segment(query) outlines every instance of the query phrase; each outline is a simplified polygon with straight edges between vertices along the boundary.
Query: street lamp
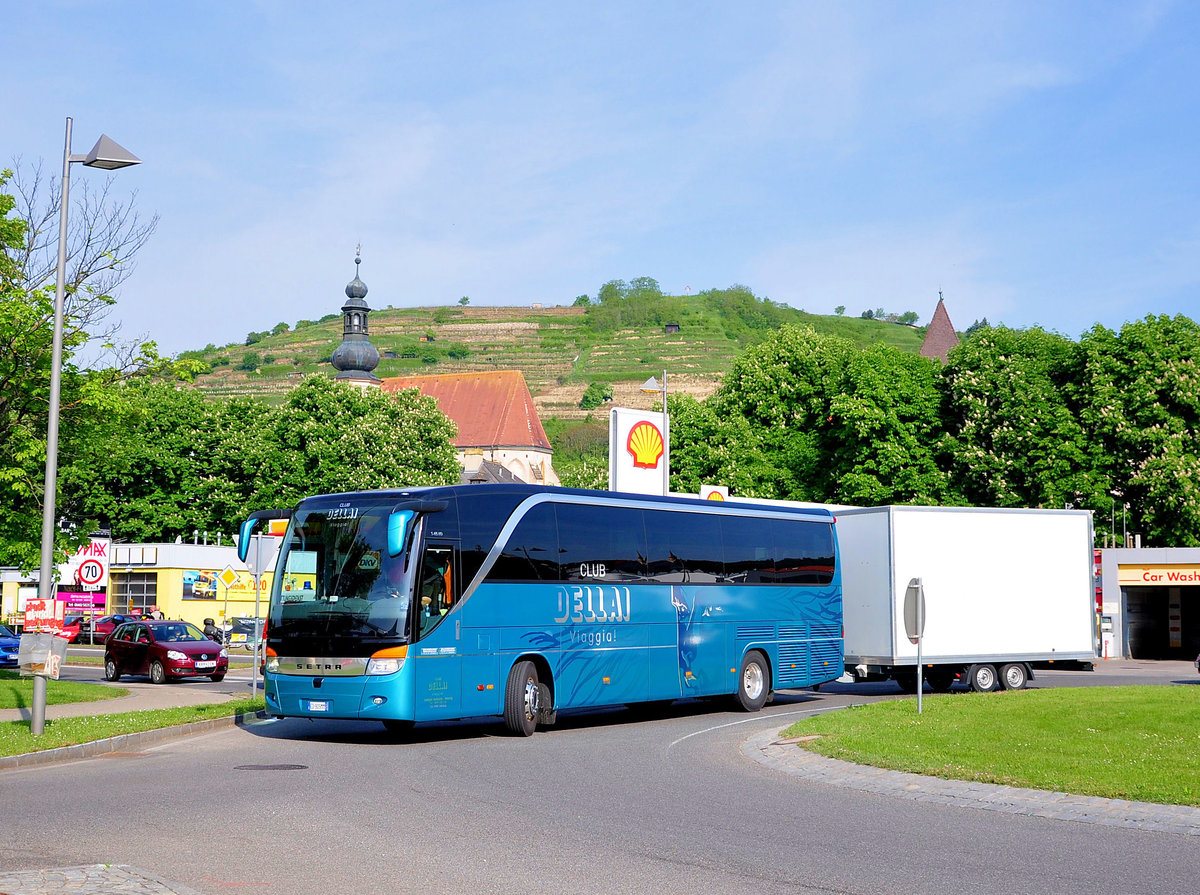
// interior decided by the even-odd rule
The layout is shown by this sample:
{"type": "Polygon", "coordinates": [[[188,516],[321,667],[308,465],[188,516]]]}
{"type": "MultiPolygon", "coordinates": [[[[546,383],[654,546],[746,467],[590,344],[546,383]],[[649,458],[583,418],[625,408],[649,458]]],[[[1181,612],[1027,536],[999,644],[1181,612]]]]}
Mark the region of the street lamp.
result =
{"type": "MultiPolygon", "coordinates": [[[[85,166],[111,170],[137,164],[141,161],[105,135],[101,136],[89,153],[82,155],[71,155],[72,118],[67,117],[66,124],[61,194],[52,351],[43,516],[41,538],[41,559],[39,583],[39,598],[48,603],[54,599],[54,567],[53,562],[58,436],[60,403],[67,227],[70,163],[81,163],[85,166]]],[[[35,675],[31,724],[31,734],[40,735],[44,729],[46,694],[46,684],[44,675],[35,675]]]]}
{"type": "Polygon", "coordinates": [[[639,388],[642,393],[661,393],[662,398],[663,452],[662,460],[663,476],[662,492],[664,497],[669,495],[669,425],[667,407],[667,371],[664,369],[661,387],[653,375],[639,388]]]}

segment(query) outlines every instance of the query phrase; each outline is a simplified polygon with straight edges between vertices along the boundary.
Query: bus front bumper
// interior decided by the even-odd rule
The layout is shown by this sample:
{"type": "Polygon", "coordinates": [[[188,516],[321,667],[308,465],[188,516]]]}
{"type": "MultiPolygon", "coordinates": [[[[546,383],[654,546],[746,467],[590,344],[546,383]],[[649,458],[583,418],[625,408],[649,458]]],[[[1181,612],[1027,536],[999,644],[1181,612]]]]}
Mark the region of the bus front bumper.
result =
{"type": "Polygon", "coordinates": [[[286,675],[266,672],[264,686],[268,713],[281,717],[329,718],[351,720],[414,720],[414,707],[411,680],[402,670],[389,675],[318,676],[286,675]]]}

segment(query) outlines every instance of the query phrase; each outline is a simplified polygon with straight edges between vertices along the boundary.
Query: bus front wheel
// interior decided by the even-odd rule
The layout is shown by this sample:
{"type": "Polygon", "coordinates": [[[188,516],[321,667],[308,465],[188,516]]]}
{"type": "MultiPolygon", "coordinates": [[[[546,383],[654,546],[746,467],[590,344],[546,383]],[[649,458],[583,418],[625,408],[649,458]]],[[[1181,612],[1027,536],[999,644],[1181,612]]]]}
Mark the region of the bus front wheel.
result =
{"type": "Polygon", "coordinates": [[[757,712],[765,705],[770,691],[770,674],[767,662],[762,653],[751,650],[744,659],[739,674],[739,681],[736,699],[741,708],[749,712],[757,712]]]}
{"type": "Polygon", "coordinates": [[[523,736],[531,736],[536,728],[541,708],[541,690],[535,665],[529,661],[521,661],[513,666],[507,682],[504,715],[505,724],[510,732],[523,736]]]}

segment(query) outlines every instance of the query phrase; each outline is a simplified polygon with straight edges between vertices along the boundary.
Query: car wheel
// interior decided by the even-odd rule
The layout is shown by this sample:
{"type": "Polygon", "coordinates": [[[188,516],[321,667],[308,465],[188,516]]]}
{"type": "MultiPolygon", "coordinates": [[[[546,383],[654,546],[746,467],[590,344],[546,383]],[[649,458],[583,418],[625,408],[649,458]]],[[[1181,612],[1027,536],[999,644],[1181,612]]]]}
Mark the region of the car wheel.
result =
{"type": "Polygon", "coordinates": [[[120,677],[115,660],[111,658],[107,658],[105,662],[105,667],[104,676],[106,681],[113,682],[119,681],[120,677]]]}
{"type": "Polygon", "coordinates": [[[152,683],[157,684],[164,684],[167,680],[167,676],[164,667],[160,661],[154,660],[150,666],[150,678],[152,683]]]}
{"type": "Polygon", "coordinates": [[[766,660],[761,652],[751,651],[744,657],[739,675],[739,680],[736,699],[741,708],[749,712],[757,712],[765,705],[770,691],[770,671],[766,660]]]}
{"type": "Polygon", "coordinates": [[[504,719],[507,727],[512,733],[527,737],[532,735],[536,728],[541,707],[540,703],[541,695],[536,667],[529,661],[522,661],[513,666],[507,683],[504,713],[504,719]]]}

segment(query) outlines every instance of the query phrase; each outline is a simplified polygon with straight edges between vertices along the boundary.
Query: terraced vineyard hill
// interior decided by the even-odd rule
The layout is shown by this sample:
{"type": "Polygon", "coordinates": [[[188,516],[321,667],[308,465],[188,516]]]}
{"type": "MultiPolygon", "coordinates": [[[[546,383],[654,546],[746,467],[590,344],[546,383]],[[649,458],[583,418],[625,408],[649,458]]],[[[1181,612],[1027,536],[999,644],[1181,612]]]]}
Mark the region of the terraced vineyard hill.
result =
{"type": "MultiPolygon", "coordinates": [[[[767,333],[746,331],[706,309],[699,296],[677,298],[678,330],[658,324],[599,333],[587,324],[585,307],[431,307],[372,310],[369,336],[383,358],[375,372],[379,377],[515,369],[523,371],[542,418],[579,419],[589,414],[579,406],[584,391],[592,381],[610,385],[615,405],[651,407],[657,399],[637,390],[646,379],[668,370],[670,393],[689,393],[701,399],[713,393],[736,357],[767,333]]],[[[231,345],[186,352],[181,356],[203,361],[211,370],[197,377],[196,386],[212,396],[251,395],[278,402],[303,374],[332,371],[328,359],[342,339],[341,315],[332,315],[317,322],[301,322],[288,331],[264,335],[251,345],[231,345]]],[[[813,315],[782,307],[789,321],[852,339],[863,346],[883,341],[915,354],[920,348],[925,329],[866,319],[813,315]]]]}

